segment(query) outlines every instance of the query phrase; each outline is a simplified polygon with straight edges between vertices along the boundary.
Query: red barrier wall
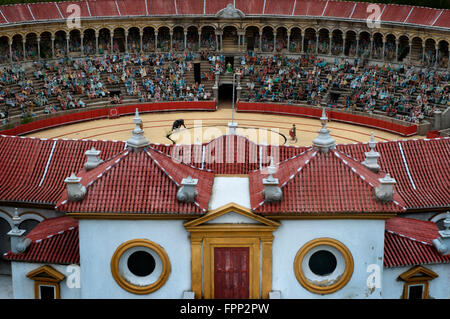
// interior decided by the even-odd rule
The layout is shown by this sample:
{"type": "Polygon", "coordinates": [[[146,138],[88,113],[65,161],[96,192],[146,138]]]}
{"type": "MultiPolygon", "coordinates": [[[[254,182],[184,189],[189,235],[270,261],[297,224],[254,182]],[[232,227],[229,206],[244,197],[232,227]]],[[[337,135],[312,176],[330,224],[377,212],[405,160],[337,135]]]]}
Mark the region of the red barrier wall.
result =
{"type": "MultiPolygon", "coordinates": [[[[371,127],[395,133],[404,136],[411,136],[417,134],[417,125],[414,124],[407,126],[394,123],[387,120],[378,119],[371,117],[335,111],[331,110],[327,110],[327,117],[331,120],[371,127]]],[[[317,118],[321,118],[322,111],[321,109],[295,105],[272,104],[264,103],[250,103],[238,101],[236,104],[236,110],[244,112],[257,112],[294,115],[317,118]]]]}
{"type": "Polygon", "coordinates": [[[21,135],[48,128],[56,127],[62,125],[97,119],[106,118],[110,115],[109,111],[116,109],[117,111],[117,115],[125,115],[134,114],[137,108],[140,113],[164,111],[185,111],[189,110],[206,111],[216,110],[216,100],[212,101],[184,102],[185,101],[139,104],[122,106],[118,106],[114,108],[103,108],[62,115],[46,119],[34,121],[30,123],[24,124],[8,130],[0,131],[0,134],[9,135],[21,135]]]}

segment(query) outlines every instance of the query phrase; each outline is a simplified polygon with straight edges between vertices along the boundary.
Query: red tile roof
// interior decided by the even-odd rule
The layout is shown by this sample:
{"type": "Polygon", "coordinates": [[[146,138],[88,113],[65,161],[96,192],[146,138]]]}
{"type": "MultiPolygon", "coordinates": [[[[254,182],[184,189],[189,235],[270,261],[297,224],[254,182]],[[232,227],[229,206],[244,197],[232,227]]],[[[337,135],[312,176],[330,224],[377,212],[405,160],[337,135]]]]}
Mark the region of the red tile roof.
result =
{"type": "Polygon", "coordinates": [[[446,263],[450,262],[450,255],[441,255],[432,244],[432,240],[439,237],[438,229],[435,223],[427,221],[418,220],[409,218],[396,217],[386,221],[385,230],[384,263],[384,267],[394,267],[440,263],[446,263]]]}
{"type": "Polygon", "coordinates": [[[396,213],[404,211],[404,203],[400,196],[394,194],[393,202],[383,203],[375,199],[373,189],[381,183],[377,179],[384,177],[383,173],[375,174],[360,163],[337,150],[330,150],[326,155],[312,148],[301,154],[279,164],[277,172],[273,176],[279,180],[279,186],[283,192],[283,197],[281,201],[276,203],[265,203],[262,192],[264,188],[261,180],[269,175],[265,170],[258,170],[249,174],[251,208],[256,212],[269,215],[276,214],[284,215],[324,213],[330,214],[343,213],[396,213]]]}
{"type": "Polygon", "coordinates": [[[176,214],[201,214],[206,212],[208,205],[214,178],[214,173],[196,168],[177,162],[169,156],[155,149],[149,147],[140,152],[125,150],[110,160],[87,172],[83,169],[77,175],[82,178],[82,184],[86,186],[87,191],[83,200],[78,202],[71,202],[67,200],[67,191],[64,192],[62,197],[55,209],[65,212],[96,213],[149,213],[157,214],[161,213],[176,214]],[[179,202],[176,197],[177,192],[183,178],[189,177],[199,180],[196,188],[198,192],[195,203],[187,203],[179,202]]]}
{"type": "Polygon", "coordinates": [[[4,255],[5,259],[13,261],[58,264],[79,264],[80,260],[79,249],[79,244],[78,221],[69,217],[65,216],[45,220],[38,224],[27,236],[32,242],[25,252],[21,254],[16,254],[9,252],[4,255]]]}
{"type": "MultiPolygon", "coordinates": [[[[406,204],[407,209],[411,210],[418,209],[432,209],[442,207],[450,207],[450,159],[450,139],[446,138],[431,139],[408,140],[377,143],[375,150],[380,153],[379,164],[382,170],[389,173],[397,182],[396,189],[406,204]]],[[[359,161],[364,161],[364,152],[369,152],[369,146],[365,143],[357,143],[359,144],[337,145],[337,149],[359,161]]]]}
{"type": "Polygon", "coordinates": [[[107,159],[124,149],[124,142],[86,140],[42,139],[1,135],[0,140],[0,148],[2,152],[0,159],[0,181],[0,202],[20,202],[53,205],[57,202],[65,188],[64,179],[73,172],[78,172],[83,166],[86,160],[84,152],[92,147],[102,151],[100,155],[101,159],[107,159]]]}
{"type": "MultiPolygon", "coordinates": [[[[230,3],[235,4],[236,8],[251,17],[272,16],[278,16],[336,17],[358,21],[365,21],[375,10],[367,10],[370,3],[364,3],[344,1],[290,0],[281,1],[271,0],[199,0],[177,1],[155,0],[89,0],[85,1],[76,1],[52,3],[18,4],[0,6],[0,24],[53,20],[57,21],[62,20],[74,12],[74,9],[67,10],[70,5],[77,5],[80,9],[80,18],[99,17],[148,16],[180,15],[213,16],[220,10],[224,8],[230,3]]],[[[378,4],[382,22],[408,23],[414,25],[445,28],[450,28],[449,21],[450,10],[444,9],[435,9],[404,5],[378,4]]]]}

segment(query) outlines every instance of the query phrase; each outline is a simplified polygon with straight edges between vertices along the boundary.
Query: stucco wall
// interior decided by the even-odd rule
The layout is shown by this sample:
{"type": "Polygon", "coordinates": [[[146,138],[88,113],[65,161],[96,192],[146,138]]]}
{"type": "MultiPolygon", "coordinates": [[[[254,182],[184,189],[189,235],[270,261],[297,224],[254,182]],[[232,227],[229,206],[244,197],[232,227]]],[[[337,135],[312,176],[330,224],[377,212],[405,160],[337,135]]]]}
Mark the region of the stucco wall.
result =
{"type": "Polygon", "coordinates": [[[372,298],[382,298],[381,290],[377,288],[371,290],[367,285],[367,279],[372,272],[366,270],[369,264],[375,264],[380,266],[380,273],[382,275],[384,235],[384,220],[283,220],[281,226],[274,232],[273,251],[273,290],[281,291],[281,298],[310,298],[314,299],[327,298],[359,298],[363,299],[372,298]],[[294,259],[300,248],[308,242],[319,237],[326,237],[336,239],[348,248],[353,257],[354,263],[353,274],[349,281],[342,289],[327,295],[321,295],[310,292],[299,283],[294,272],[294,259]]]}
{"type": "MultiPolygon", "coordinates": [[[[439,299],[450,299],[450,264],[431,264],[422,266],[438,274],[438,277],[430,281],[429,282],[429,297],[439,299]]],[[[397,279],[399,275],[416,266],[406,266],[407,267],[384,268],[382,284],[383,286],[383,297],[387,299],[399,299],[403,298],[404,281],[397,279]]]]}
{"type": "Polygon", "coordinates": [[[189,291],[191,287],[191,265],[189,236],[183,226],[183,221],[179,220],[80,220],[79,225],[80,247],[80,262],[82,270],[82,276],[81,285],[82,289],[81,298],[182,298],[183,291],[189,291]],[[169,258],[171,266],[171,272],[167,281],[158,291],[145,295],[138,295],[130,293],[119,286],[113,278],[110,265],[112,256],[119,245],[133,239],[147,239],[154,242],[163,247],[169,258]]]}
{"type": "Polygon", "coordinates": [[[70,288],[71,284],[68,285],[68,277],[75,273],[73,269],[69,269],[67,265],[46,264],[38,263],[12,262],[13,295],[15,299],[35,299],[35,292],[34,285],[35,281],[28,278],[26,274],[44,265],[50,266],[66,276],[67,277],[60,282],[60,295],[61,299],[79,299],[81,295],[81,289],[76,287],[70,288]]]}

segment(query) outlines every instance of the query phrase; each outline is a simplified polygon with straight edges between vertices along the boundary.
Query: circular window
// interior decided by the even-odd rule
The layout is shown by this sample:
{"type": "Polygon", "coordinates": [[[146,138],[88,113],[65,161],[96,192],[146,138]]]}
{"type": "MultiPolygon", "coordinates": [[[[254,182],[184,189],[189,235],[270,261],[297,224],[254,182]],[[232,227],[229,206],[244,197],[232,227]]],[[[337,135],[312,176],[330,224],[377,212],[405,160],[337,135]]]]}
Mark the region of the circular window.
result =
{"type": "Polygon", "coordinates": [[[128,259],[127,264],[128,268],[134,275],[144,277],[150,275],[154,271],[155,267],[155,260],[151,254],[145,251],[137,251],[132,253],[128,259]]]}
{"type": "Polygon", "coordinates": [[[313,253],[308,262],[309,267],[314,274],[321,276],[325,276],[331,274],[336,268],[337,262],[336,258],[333,253],[326,250],[320,250],[314,253],[313,253]]]}
{"type": "Polygon", "coordinates": [[[130,292],[137,294],[147,294],[157,290],[166,282],[170,273],[170,263],[167,255],[162,247],[148,240],[142,239],[137,239],[126,242],[119,246],[116,250],[111,261],[111,270],[114,278],[121,287],[130,292]]]}
{"type": "Polygon", "coordinates": [[[348,249],[341,243],[333,239],[327,238],[321,238],[309,242],[302,247],[297,254],[294,263],[294,271],[297,279],[303,287],[312,292],[320,294],[327,294],[335,292],[345,286],[352,276],[353,270],[353,259],[348,249]]]}

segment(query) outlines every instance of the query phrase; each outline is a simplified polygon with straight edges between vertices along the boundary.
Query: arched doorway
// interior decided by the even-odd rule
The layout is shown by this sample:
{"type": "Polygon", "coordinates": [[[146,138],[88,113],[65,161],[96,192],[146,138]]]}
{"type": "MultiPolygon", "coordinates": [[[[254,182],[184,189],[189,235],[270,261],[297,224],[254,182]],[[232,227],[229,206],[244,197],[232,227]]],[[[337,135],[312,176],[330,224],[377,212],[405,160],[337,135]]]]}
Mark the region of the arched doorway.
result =
{"type": "Polygon", "coordinates": [[[104,28],[99,31],[99,54],[103,54],[106,52],[111,52],[110,43],[111,45],[110,30],[105,28],[104,28]]]}
{"type": "Polygon", "coordinates": [[[258,50],[259,48],[260,40],[259,29],[255,26],[251,26],[246,29],[245,35],[245,39],[246,47],[247,51],[251,51],[258,50]]]}

